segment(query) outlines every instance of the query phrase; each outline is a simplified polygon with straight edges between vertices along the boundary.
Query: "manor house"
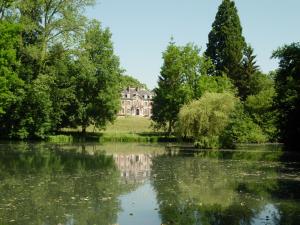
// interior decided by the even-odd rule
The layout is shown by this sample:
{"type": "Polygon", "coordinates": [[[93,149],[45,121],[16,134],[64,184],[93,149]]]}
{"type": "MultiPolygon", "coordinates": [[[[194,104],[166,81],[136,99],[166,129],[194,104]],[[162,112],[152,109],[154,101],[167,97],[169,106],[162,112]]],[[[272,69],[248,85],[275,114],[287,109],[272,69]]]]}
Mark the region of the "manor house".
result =
{"type": "Polygon", "coordinates": [[[130,87],[122,91],[121,102],[122,107],[119,113],[119,116],[136,116],[151,117],[152,113],[152,103],[153,93],[150,91],[144,89],[136,88],[130,88],[130,87]]]}

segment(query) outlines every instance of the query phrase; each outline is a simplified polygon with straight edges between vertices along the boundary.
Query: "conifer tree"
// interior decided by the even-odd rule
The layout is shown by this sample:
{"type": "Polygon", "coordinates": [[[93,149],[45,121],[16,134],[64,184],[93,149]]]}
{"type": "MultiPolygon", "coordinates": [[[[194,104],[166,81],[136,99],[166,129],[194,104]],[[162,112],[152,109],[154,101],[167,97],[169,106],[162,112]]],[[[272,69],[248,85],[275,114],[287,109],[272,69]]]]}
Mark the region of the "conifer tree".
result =
{"type": "Polygon", "coordinates": [[[257,76],[261,73],[259,69],[259,66],[256,65],[256,55],[254,55],[254,49],[249,45],[247,45],[244,50],[243,53],[244,57],[243,57],[241,65],[240,76],[235,80],[235,84],[238,88],[239,93],[238,93],[241,99],[244,100],[250,95],[255,94],[256,85],[253,81],[253,78],[255,81],[255,76],[257,76]]]}
{"type": "Polygon", "coordinates": [[[241,62],[243,57],[243,52],[246,46],[245,40],[242,34],[242,28],[238,14],[238,12],[234,2],[230,0],[224,0],[219,7],[214,23],[212,25],[212,29],[209,34],[206,55],[211,58],[215,66],[216,71],[210,71],[214,74],[218,75],[227,74],[234,82],[238,79],[240,79],[241,62]]]}

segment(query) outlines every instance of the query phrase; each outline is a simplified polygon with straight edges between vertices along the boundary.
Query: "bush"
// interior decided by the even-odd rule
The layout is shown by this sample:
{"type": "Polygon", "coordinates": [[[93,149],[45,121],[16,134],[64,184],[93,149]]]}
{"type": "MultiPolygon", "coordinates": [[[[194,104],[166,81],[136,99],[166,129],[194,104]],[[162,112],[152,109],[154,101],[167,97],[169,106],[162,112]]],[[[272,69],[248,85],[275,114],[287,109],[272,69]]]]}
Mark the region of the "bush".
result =
{"type": "Polygon", "coordinates": [[[212,93],[206,92],[201,98],[183,106],[180,111],[178,117],[177,132],[180,136],[185,138],[189,137],[193,138],[197,146],[201,148],[219,148],[219,143],[218,136],[222,133],[224,129],[227,125],[229,121],[229,117],[231,113],[234,109],[237,102],[237,100],[232,94],[228,93],[212,93]]]}
{"type": "Polygon", "coordinates": [[[231,117],[229,123],[220,137],[220,142],[222,147],[225,148],[233,148],[237,145],[235,144],[254,143],[264,143],[268,141],[267,135],[264,134],[262,130],[258,125],[254,123],[252,119],[243,113],[243,110],[240,108],[235,111],[235,112],[231,117]]]}

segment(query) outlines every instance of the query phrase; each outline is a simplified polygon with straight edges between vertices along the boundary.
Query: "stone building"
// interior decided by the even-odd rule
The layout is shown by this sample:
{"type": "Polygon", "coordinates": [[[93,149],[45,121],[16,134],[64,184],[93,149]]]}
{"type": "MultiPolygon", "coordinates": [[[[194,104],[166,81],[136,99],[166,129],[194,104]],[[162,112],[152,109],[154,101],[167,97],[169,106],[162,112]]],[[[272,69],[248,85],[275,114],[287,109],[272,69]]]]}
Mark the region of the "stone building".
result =
{"type": "Polygon", "coordinates": [[[119,113],[119,116],[136,116],[147,117],[151,117],[152,113],[153,93],[150,91],[144,89],[134,88],[128,88],[122,91],[121,102],[122,107],[119,113]]]}

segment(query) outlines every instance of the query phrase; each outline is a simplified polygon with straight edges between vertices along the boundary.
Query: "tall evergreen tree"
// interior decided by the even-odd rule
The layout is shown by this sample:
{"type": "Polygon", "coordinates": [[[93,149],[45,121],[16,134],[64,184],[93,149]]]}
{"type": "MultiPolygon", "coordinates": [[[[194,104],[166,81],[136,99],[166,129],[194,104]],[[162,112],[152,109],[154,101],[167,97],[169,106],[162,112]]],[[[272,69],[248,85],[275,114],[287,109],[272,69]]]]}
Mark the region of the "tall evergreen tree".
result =
{"type": "Polygon", "coordinates": [[[240,78],[236,79],[235,83],[238,88],[239,93],[238,93],[242,100],[244,100],[250,95],[254,94],[254,90],[256,87],[252,85],[255,84],[251,81],[256,78],[254,78],[255,75],[256,77],[259,72],[260,74],[259,68],[260,67],[256,65],[256,55],[254,55],[254,49],[249,45],[247,45],[244,50],[243,52],[244,58],[243,56],[242,63],[240,73],[240,78]]]}
{"type": "Polygon", "coordinates": [[[225,73],[230,78],[235,82],[242,77],[239,77],[241,68],[241,63],[243,56],[243,51],[246,45],[244,38],[242,34],[242,28],[238,14],[238,12],[234,2],[230,0],[224,0],[219,7],[215,20],[212,25],[212,29],[208,36],[208,40],[207,49],[205,54],[212,59],[215,66],[215,71],[211,71],[212,74],[221,75],[225,73]]]}
{"type": "Polygon", "coordinates": [[[254,55],[254,49],[249,44],[245,47],[244,52],[244,57],[242,61],[242,64],[244,71],[245,72],[250,75],[255,73],[259,70],[259,66],[256,65],[256,55],[254,55]]]}

